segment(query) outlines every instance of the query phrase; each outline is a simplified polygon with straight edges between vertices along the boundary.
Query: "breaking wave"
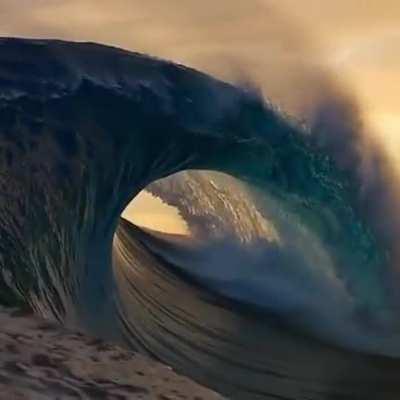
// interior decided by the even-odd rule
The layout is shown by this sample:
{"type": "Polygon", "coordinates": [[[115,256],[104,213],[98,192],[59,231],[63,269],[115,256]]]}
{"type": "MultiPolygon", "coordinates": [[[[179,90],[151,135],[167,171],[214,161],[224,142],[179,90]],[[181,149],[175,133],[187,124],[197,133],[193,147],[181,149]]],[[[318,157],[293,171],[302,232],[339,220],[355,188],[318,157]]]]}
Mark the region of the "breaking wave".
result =
{"type": "Polygon", "coordinates": [[[385,194],[387,178],[377,161],[366,165],[357,152],[342,146],[351,142],[332,140],[323,122],[332,126],[331,102],[322,105],[311,127],[304,127],[279,113],[253,89],[230,85],[188,68],[134,53],[94,44],[12,39],[0,40],[0,235],[1,301],[7,305],[26,304],[44,316],[86,329],[108,339],[121,341],[236,399],[337,399],[341,398],[394,399],[399,391],[398,376],[400,348],[400,324],[396,281],[396,255],[393,234],[398,228],[385,194]],[[144,188],[177,208],[189,227],[190,236],[167,235],[141,228],[119,218],[126,206],[144,188]]]}

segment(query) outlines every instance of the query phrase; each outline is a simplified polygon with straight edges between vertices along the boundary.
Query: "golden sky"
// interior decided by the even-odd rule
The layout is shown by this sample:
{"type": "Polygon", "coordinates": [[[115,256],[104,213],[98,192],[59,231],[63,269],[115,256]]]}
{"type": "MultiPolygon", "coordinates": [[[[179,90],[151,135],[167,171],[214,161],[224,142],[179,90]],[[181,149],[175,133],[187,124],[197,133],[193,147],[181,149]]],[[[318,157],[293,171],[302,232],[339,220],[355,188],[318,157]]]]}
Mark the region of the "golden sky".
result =
{"type": "Polygon", "coordinates": [[[9,36],[52,37],[84,41],[95,41],[151,54],[186,64],[231,80],[251,79],[261,86],[266,94],[290,111],[295,108],[300,99],[306,103],[318,87],[312,82],[319,70],[325,70],[338,79],[359,99],[365,120],[373,129],[373,134],[383,139],[389,154],[400,164],[400,59],[400,0],[164,0],[0,0],[0,35],[9,36]]]}
{"type": "Polygon", "coordinates": [[[144,226],[161,232],[166,232],[170,233],[183,234],[187,235],[189,232],[187,224],[179,214],[177,209],[164,203],[158,198],[146,191],[142,191],[126,208],[122,214],[122,217],[140,226],[144,226]]]}

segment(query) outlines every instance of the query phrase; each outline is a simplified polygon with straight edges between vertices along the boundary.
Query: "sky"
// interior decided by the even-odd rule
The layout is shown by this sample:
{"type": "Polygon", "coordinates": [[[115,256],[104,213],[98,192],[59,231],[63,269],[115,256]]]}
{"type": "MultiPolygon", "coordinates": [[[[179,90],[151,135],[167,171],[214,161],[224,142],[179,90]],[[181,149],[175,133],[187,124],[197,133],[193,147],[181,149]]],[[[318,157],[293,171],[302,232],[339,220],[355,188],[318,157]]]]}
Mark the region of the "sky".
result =
{"type": "Polygon", "coordinates": [[[394,0],[185,0],[0,0],[0,35],[53,38],[82,41],[96,41],[150,54],[192,66],[231,81],[250,80],[259,86],[268,97],[290,113],[299,113],[299,105],[308,104],[321,89],[316,83],[318,74],[327,74],[340,82],[359,101],[365,123],[370,127],[372,134],[382,140],[388,153],[400,171],[400,45],[400,0],[394,0]]]}
{"type": "Polygon", "coordinates": [[[146,191],[142,191],[125,209],[121,217],[133,222],[137,225],[150,228],[157,231],[185,235],[189,235],[189,230],[187,224],[179,214],[177,209],[164,203],[158,198],[146,191]]]}

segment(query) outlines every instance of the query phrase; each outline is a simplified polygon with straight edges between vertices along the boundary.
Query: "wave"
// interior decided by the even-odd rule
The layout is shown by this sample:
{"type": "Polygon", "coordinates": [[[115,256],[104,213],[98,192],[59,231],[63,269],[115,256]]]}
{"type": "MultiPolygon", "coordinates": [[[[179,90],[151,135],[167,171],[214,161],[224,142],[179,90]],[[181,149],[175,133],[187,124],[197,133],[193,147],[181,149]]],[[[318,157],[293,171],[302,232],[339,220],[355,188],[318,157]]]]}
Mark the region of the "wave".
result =
{"type": "Polygon", "coordinates": [[[6,305],[29,304],[36,312],[146,352],[194,378],[236,398],[366,398],[396,398],[400,324],[398,318],[391,236],[376,222],[378,213],[366,212],[365,201],[372,198],[362,179],[342,162],[337,145],[320,144],[321,137],[279,113],[253,89],[233,86],[191,69],[143,55],[95,44],[1,38],[0,43],[0,269],[0,301],[6,305]],[[119,218],[126,205],[144,188],[178,208],[190,228],[192,238],[173,237],[143,230],[119,218]],[[189,171],[179,176],[157,181],[180,171],[189,171]]]}

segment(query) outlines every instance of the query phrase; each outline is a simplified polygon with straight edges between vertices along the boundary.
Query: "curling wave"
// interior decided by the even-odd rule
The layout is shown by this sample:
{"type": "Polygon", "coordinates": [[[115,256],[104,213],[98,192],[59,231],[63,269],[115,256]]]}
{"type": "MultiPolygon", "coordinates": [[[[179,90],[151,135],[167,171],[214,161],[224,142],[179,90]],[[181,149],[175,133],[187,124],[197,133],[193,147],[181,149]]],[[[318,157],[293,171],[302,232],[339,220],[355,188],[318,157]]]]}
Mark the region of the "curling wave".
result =
{"type": "Polygon", "coordinates": [[[357,176],[338,166],[337,156],[315,142],[312,133],[277,112],[252,89],[236,87],[190,69],[154,58],[94,44],[12,39],[0,39],[0,235],[1,301],[6,304],[28,304],[41,315],[85,328],[101,336],[120,341],[148,353],[197,379],[235,398],[329,399],[338,398],[395,399],[400,389],[396,375],[400,348],[396,290],[392,282],[394,266],[389,243],[371,216],[361,207],[357,176]],[[154,194],[178,208],[191,229],[191,239],[150,233],[119,218],[126,205],[147,185],[154,194]],[[210,172],[187,172],[162,183],[156,181],[180,171],[206,170],[210,172]]]}

